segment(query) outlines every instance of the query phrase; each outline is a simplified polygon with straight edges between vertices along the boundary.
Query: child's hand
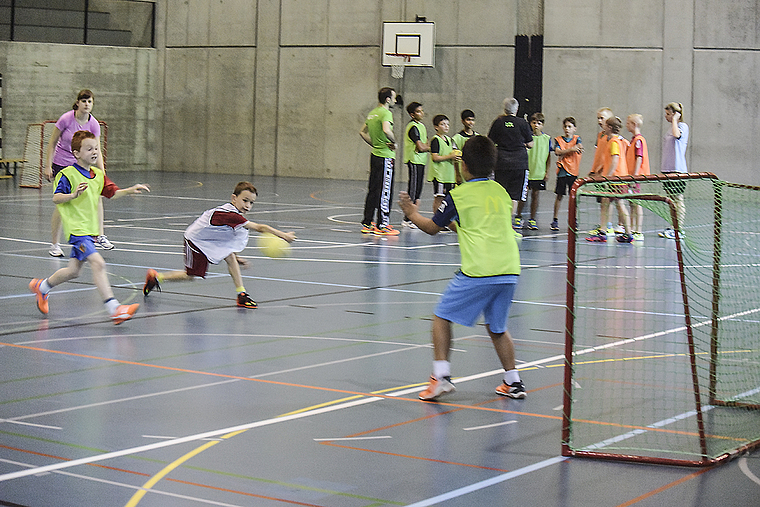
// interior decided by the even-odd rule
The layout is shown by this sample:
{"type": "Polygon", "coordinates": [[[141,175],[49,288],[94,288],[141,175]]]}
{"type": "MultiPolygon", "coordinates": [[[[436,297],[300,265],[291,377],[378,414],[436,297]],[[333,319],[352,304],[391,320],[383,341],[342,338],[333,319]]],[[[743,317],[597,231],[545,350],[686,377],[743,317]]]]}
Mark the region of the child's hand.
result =
{"type": "Polygon", "coordinates": [[[413,203],[408,193],[402,190],[399,195],[399,205],[404,213],[408,217],[414,213],[418,211],[418,202],[413,203]]]}
{"type": "Polygon", "coordinates": [[[674,112],[673,115],[673,121],[677,123],[680,119],[681,117],[681,113],[677,112],[674,112]]]}
{"type": "Polygon", "coordinates": [[[250,266],[250,262],[247,260],[242,258],[238,255],[236,255],[236,259],[238,264],[244,269],[250,266]]]}
{"type": "Polygon", "coordinates": [[[282,237],[281,235],[280,237],[289,243],[292,243],[296,238],[296,236],[294,232],[290,232],[286,233],[283,233],[282,237]]]}
{"type": "Polygon", "coordinates": [[[133,193],[139,194],[142,191],[150,192],[150,189],[148,185],[141,184],[137,184],[131,187],[132,194],[133,193]]]}
{"type": "Polygon", "coordinates": [[[75,198],[80,196],[88,187],[88,183],[86,182],[81,182],[76,188],[73,194],[75,198]]]}

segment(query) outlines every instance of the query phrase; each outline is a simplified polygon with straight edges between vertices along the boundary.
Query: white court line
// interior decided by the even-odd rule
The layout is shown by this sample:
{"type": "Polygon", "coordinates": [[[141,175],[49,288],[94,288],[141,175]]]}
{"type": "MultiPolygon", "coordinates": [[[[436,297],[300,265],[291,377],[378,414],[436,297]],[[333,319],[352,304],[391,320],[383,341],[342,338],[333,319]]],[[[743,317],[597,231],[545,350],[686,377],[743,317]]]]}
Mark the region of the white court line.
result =
{"type": "Polygon", "coordinates": [[[752,481],[759,485],[760,485],[760,479],[750,470],[748,466],[746,457],[739,458],[739,467],[742,472],[752,481]]]}
{"type": "Polygon", "coordinates": [[[28,426],[46,429],[51,429],[60,430],[64,429],[62,427],[46,425],[24,422],[11,419],[0,419],[0,423],[8,423],[28,426]]]}
{"type": "MultiPolygon", "coordinates": [[[[165,440],[169,440],[177,438],[178,437],[173,436],[169,436],[149,435],[140,435],[144,438],[152,439],[165,440]]],[[[211,441],[219,441],[219,442],[223,441],[223,439],[217,438],[205,438],[207,439],[202,439],[200,440],[211,441]]]]}
{"type": "Polygon", "coordinates": [[[340,441],[363,440],[389,439],[393,436],[386,435],[384,436],[358,437],[352,437],[330,438],[314,438],[313,440],[317,442],[328,441],[340,441]]]}
{"type": "Polygon", "coordinates": [[[492,424],[473,427],[463,428],[464,431],[471,431],[483,429],[488,429],[490,428],[503,426],[517,423],[517,420],[508,420],[510,421],[506,421],[492,424]]]}

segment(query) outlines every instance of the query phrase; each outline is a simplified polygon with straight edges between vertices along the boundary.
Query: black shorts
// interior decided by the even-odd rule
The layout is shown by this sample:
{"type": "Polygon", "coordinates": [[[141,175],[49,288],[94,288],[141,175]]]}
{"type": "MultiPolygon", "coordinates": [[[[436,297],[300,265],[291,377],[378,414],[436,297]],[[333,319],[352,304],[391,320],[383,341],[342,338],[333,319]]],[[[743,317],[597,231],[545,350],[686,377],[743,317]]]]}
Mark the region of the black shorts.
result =
{"type": "Polygon", "coordinates": [[[563,196],[569,194],[569,192],[577,178],[577,176],[571,175],[564,176],[558,176],[557,179],[555,189],[555,194],[559,196],[563,196]]]}
{"type": "Polygon", "coordinates": [[[494,172],[494,180],[504,187],[513,201],[527,201],[528,171],[527,169],[523,171],[500,171],[498,170],[494,172]]]}
{"type": "Polygon", "coordinates": [[[449,193],[449,191],[453,189],[456,185],[455,183],[442,183],[438,181],[435,177],[432,181],[433,185],[433,193],[434,197],[443,197],[449,193]]]}
{"type": "Polygon", "coordinates": [[[544,180],[528,180],[528,188],[532,190],[546,190],[546,181],[544,180]]]}

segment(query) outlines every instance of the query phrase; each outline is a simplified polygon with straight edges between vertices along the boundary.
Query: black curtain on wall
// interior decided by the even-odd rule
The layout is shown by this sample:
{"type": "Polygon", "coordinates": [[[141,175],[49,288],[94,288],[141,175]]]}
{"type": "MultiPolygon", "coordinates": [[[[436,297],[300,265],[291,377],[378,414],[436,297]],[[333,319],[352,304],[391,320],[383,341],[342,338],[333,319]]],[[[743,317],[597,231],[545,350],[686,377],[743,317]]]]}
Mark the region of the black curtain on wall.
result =
{"type": "Polygon", "coordinates": [[[515,40],[514,89],[514,97],[519,101],[520,107],[517,115],[530,117],[533,113],[541,111],[542,105],[542,75],[543,53],[543,35],[516,35],[515,40]]]}

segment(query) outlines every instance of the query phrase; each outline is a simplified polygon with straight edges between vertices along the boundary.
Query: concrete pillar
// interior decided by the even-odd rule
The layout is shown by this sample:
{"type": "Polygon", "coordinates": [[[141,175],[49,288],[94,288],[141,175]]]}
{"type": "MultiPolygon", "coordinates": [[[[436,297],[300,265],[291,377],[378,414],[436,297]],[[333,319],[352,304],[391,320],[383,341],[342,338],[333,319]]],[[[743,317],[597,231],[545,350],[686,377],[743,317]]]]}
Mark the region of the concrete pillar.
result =
{"type": "Polygon", "coordinates": [[[254,175],[277,175],[278,116],[279,94],[280,31],[281,23],[280,15],[281,9],[279,0],[260,0],[258,3],[256,41],[256,55],[254,87],[254,131],[252,151],[252,166],[254,175]]]}

